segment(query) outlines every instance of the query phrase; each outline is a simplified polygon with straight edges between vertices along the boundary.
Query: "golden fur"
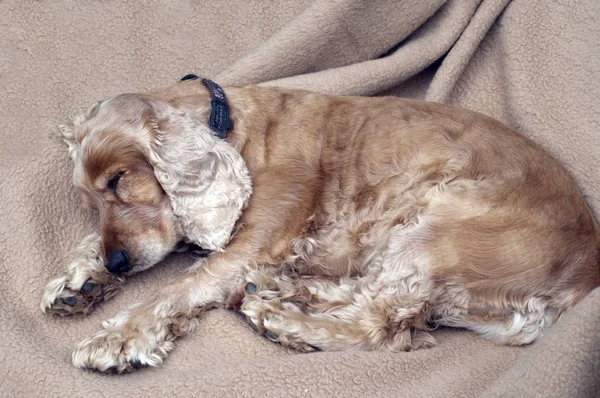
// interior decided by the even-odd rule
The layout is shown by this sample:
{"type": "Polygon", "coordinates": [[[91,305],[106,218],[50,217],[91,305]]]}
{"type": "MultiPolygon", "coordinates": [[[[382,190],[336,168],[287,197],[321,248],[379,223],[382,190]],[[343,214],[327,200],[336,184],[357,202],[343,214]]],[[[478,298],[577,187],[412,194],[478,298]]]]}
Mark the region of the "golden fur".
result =
{"type": "Polygon", "coordinates": [[[103,266],[110,251],[126,249],[133,273],[151,267],[175,249],[182,239],[214,252],[147,300],[104,322],[102,331],[78,344],[72,358],[76,367],[122,372],[141,366],[158,366],[173,347],[173,339],[192,331],[201,312],[216,305],[239,309],[258,330],[274,341],[302,350],[387,349],[401,351],[436,345],[427,330],[438,325],[467,327],[501,344],[526,344],[532,342],[567,309],[600,284],[600,230],[566,169],[531,141],[490,117],[444,105],[393,98],[334,97],[309,92],[249,86],[224,88],[232,108],[234,127],[225,141],[215,137],[207,126],[211,98],[200,81],[187,81],[149,94],[126,94],[98,103],[76,116],[60,130],[75,163],[74,183],[88,203],[99,210],[103,231],[86,238],[65,275],[48,284],[41,309],[64,315],[90,311],[93,304],[113,294],[123,277],[110,274],[103,266]],[[109,183],[117,173],[123,174],[114,193],[109,183]]]}

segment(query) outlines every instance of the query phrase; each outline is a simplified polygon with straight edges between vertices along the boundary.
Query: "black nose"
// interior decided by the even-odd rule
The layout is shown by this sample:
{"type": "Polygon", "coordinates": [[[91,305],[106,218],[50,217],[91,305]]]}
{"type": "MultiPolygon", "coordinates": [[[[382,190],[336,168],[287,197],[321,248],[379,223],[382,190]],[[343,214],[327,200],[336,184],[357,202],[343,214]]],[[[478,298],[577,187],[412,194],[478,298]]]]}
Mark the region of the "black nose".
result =
{"type": "Polygon", "coordinates": [[[123,273],[127,272],[131,269],[129,264],[127,252],[124,250],[117,250],[109,253],[106,268],[112,273],[123,273]]]}

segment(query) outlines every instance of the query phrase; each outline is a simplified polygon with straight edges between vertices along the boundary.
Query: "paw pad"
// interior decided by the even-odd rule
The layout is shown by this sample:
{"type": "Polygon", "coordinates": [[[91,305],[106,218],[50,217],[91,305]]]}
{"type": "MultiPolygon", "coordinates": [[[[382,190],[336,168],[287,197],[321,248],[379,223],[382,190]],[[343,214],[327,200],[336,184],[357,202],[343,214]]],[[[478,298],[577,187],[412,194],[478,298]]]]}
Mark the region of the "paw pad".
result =
{"type": "Polygon", "coordinates": [[[89,280],[83,284],[83,285],[80,290],[83,294],[88,295],[92,293],[96,285],[95,283],[89,280]]]}
{"type": "Polygon", "coordinates": [[[130,362],[133,369],[140,369],[145,367],[145,366],[141,361],[137,360],[134,360],[130,362]]]}
{"type": "Polygon", "coordinates": [[[76,297],[74,297],[70,296],[72,297],[67,297],[61,298],[61,301],[65,304],[71,306],[76,306],[78,301],[76,297]]]}
{"type": "Polygon", "coordinates": [[[257,286],[253,283],[247,283],[245,289],[246,293],[252,295],[257,293],[257,286]]]}
{"type": "Polygon", "coordinates": [[[274,341],[278,340],[279,336],[270,330],[266,330],[265,335],[269,340],[274,341]]]}

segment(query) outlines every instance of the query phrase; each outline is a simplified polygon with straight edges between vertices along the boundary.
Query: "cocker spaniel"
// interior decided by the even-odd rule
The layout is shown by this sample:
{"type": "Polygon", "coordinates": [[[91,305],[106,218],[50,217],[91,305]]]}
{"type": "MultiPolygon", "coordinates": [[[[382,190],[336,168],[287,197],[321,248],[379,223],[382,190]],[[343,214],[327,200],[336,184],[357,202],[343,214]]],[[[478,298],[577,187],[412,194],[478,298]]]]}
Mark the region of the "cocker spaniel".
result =
{"type": "Polygon", "coordinates": [[[328,96],[311,92],[259,87],[221,87],[206,79],[190,76],[172,87],[144,94],[124,94],[95,104],[58,129],[74,162],[73,182],[86,204],[98,209],[102,230],[85,238],[63,275],[48,283],[41,305],[43,311],[64,315],[90,312],[94,304],[113,296],[127,276],[154,266],[183,244],[192,244],[212,252],[171,283],[103,323],[101,331],[77,344],[72,357],[75,367],[120,372],[160,364],[174,347],[173,340],[192,331],[205,310],[222,306],[240,311],[260,334],[299,351],[332,350],[378,350],[405,351],[434,346],[437,342],[427,331],[440,325],[466,328],[500,344],[522,345],[533,342],[566,310],[600,284],[600,230],[568,172],[539,146],[498,121],[470,111],[449,106],[390,97],[373,98],[328,96]]]}

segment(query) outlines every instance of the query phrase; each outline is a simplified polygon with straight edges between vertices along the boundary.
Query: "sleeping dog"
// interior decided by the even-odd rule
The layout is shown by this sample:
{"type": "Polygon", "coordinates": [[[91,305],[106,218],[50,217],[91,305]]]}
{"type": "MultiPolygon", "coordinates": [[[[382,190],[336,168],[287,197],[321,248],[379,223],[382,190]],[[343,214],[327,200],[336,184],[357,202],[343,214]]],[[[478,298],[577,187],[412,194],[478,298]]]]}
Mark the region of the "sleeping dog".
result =
{"type": "Polygon", "coordinates": [[[566,310],[600,284],[600,230],[567,170],[537,145],[501,123],[483,115],[450,106],[390,97],[373,98],[328,96],[310,92],[252,86],[220,88],[215,82],[191,76],[171,87],[143,94],[125,94],[100,102],[76,115],[58,130],[74,162],[73,181],[85,204],[98,209],[102,230],[85,238],[65,273],[48,284],[41,305],[43,311],[64,315],[89,312],[94,304],[114,295],[126,276],[150,268],[184,244],[193,244],[211,252],[177,279],[107,321],[99,332],[78,344],[72,356],[75,367],[121,372],[144,366],[159,366],[174,347],[173,340],[192,331],[205,310],[225,306],[241,312],[259,333],[280,344],[300,350],[413,350],[437,344],[427,331],[440,325],[467,328],[500,344],[521,345],[533,342],[566,310]]]}

